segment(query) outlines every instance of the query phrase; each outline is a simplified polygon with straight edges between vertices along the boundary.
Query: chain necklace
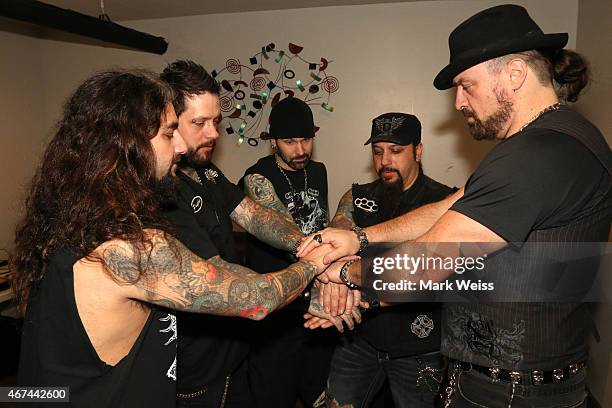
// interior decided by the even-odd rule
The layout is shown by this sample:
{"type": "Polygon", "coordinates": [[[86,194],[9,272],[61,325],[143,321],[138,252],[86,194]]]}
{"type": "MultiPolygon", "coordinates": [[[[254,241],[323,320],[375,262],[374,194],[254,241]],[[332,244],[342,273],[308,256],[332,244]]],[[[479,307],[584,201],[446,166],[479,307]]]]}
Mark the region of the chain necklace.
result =
{"type": "MultiPolygon", "coordinates": [[[[291,193],[291,201],[295,206],[294,200],[295,190],[289,178],[283,169],[275,158],[275,162],[277,166],[277,167],[281,173],[285,178],[289,186],[291,193]]],[[[306,169],[306,165],[303,169],[304,177],[304,190],[307,195],[308,187],[308,175],[306,169]]]]}
{"type": "Polygon", "coordinates": [[[540,117],[544,114],[550,111],[554,111],[559,109],[561,105],[559,102],[553,104],[548,106],[542,110],[533,117],[519,129],[517,133],[521,132],[522,131],[540,117]]]}

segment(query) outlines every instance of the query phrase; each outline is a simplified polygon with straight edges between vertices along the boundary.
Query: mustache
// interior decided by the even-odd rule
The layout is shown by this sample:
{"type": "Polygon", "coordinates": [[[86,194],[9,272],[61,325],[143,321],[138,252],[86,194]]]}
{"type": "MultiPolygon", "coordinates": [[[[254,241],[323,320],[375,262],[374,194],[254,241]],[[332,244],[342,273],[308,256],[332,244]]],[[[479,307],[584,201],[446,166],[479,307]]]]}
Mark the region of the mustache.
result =
{"type": "Polygon", "coordinates": [[[301,155],[303,156],[298,156],[291,159],[291,161],[298,161],[307,159],[310,157],[307,155],[301,155]]]}
{"type": "Polygon", "coordinates": [[[399,172],[397,169],[387,166],[386,167],[382,167],[378,172],[379,176],[383,176],[381,175],[385,172],[392,172],[390,171],[397,173],[399,176],[399,172]]]}
{"type": "Polygon", "coordinates": [[[216,145],[216,140],[210,140],[212,141],[205,142],[199,145],[194,149],[197,150],[203,147],[215,147],[216,145]]]}
{"type": "Polygon", "coordinates": [[[467,118],[471,118],[469,117],[476,119],[476,116],[473,111],[472,111],[467,108],[463,108],[461,111],[464,117],[467,118]]]}

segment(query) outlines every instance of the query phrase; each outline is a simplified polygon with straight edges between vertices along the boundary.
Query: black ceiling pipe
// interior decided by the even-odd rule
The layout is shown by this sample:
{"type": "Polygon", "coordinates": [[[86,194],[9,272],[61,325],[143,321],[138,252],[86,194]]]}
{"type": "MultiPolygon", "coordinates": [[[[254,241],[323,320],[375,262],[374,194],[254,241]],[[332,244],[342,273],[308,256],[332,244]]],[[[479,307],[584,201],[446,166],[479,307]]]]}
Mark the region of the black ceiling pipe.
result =
{"type": "Polygon", "coordinates": [[[158,37],[122,26],[115,23],[86,15],[37,1],[31,0],[0,0],[0,15],[38,25],[88,37],[103,41],[120,45],[139,50],[157,54],[165,54],[168,44],[163,37],[158,37]]]}

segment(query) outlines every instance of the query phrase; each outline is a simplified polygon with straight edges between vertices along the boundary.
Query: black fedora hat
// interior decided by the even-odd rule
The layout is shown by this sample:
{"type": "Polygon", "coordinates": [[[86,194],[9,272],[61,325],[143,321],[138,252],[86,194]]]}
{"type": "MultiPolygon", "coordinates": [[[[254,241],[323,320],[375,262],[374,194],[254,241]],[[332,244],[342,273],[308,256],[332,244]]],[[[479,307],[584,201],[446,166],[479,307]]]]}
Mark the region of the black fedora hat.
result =
{"type": "Polygon", "coordinates": [[[434,80],[434,86],[440,90],[452,88],[452,81],[454,77],[465,70],[482,62],[505,55],[529,50],[548,49],[562,49],[568,42],[568,33],[544,34],[540,27],[532,20],[525,8],[517,5],[501,5],[481,11],[460,24],[449,36],[450,63],[440,71],[434,80]]]}

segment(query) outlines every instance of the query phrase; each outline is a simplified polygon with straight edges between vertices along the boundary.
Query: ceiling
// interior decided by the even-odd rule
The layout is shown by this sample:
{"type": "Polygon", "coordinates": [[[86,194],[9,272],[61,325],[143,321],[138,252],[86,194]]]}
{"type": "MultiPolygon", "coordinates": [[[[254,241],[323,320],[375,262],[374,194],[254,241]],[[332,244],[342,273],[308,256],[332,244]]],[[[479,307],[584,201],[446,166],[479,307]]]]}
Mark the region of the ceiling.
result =
{"type": "Polygon", "coordinates": [[[87,15],[96,17],[101,14],[101,1],[103,2],[106,13],[114,21],[164,18],[208,14],[289,9],[333,6],[418,1],[428,1],[426,0],[172,0],[43,0],[43,2],[63,8],[70,9],[87,15]]]}

